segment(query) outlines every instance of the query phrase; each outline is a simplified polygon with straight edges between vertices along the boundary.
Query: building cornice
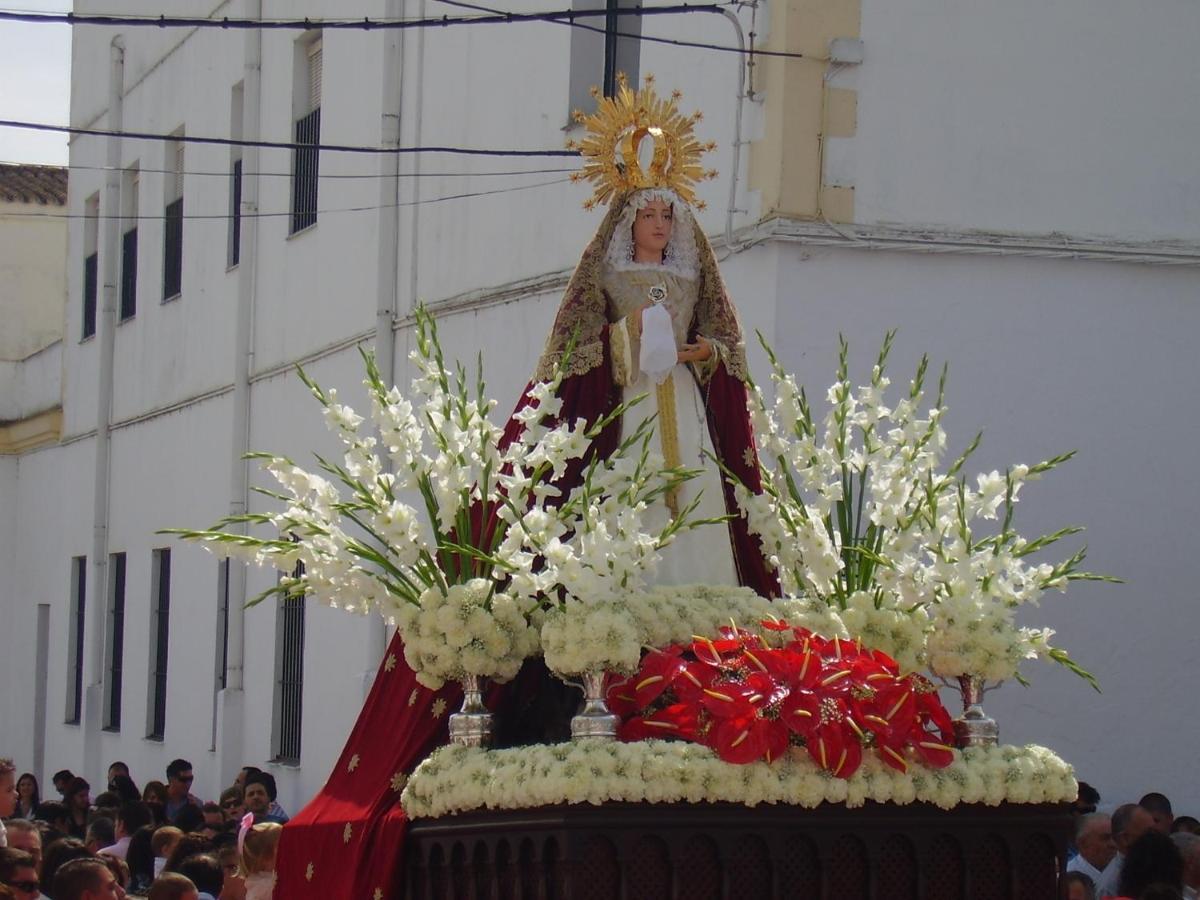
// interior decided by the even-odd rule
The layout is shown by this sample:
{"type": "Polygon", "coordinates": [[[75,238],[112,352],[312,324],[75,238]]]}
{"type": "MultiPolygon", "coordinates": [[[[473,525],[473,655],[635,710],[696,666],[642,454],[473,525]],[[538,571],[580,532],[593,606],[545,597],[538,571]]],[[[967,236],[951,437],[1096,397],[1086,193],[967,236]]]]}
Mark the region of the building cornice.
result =
{"type": "Polygon", "coordinates": [[[776,216],[735,233],[734,245],[726,252],[737,253],[763,243],[776,242],[867,250],[1059,259],[1072,259],[1157,265],[1200,266],[1200,243],[1181,241],[1135,241],[1058,233],[1027,234],[993,231],[957,231],[941,227],[914,225],[876,225],[844,224],[776,216]]]}
{"type": "Polygon", "coordinates": [[[59,441],[62,430],[63,415],[61,407],[49,410],[15,421],[0,423],[0,455],[19,455],[46,446],[53,445],[59,441]]]}

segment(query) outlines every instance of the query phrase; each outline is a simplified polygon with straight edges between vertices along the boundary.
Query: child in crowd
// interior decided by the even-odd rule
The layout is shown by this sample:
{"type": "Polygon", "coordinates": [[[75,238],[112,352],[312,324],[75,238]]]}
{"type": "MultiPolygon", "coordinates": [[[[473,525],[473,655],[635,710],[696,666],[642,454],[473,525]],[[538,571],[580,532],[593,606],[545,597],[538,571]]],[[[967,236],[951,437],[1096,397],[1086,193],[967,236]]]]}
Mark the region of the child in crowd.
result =
{"type": "Polygon", "coordinates": [[[250,825],[251,816],[247,815],[243,822],[239,837],[241,842],[241,865],[240,870],[245,879],[247,900],[271,900],[275,877],[275,863],[276,851],[283,826],[272,822],[250,825]]]}

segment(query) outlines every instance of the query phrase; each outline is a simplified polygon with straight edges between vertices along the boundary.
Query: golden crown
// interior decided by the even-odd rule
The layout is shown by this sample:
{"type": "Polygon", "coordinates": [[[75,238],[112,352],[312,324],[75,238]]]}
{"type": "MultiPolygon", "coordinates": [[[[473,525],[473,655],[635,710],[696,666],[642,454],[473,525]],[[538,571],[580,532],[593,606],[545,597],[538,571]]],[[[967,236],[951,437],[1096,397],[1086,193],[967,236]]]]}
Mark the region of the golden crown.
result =
{"type": "Polygon", "coordinates": [[[645,188],[665,188],[671,190],[685,202],[703,209],[703,202],[697,202],[693,186],[700,181],[716,177],[716,170],[704,170],[699,164],[702,154],[716,148],[716,143],[702,144],[695,139],[694,126],[703,118],[699,110],[688,117],[682,114],[676,105],[682,94],[675,90],[668,99],[660,97],[653,91],[654,76],[646,75],[641,91],[632,91],[623,72],[619,73],[617,95],[605,98],[596,87],[591,92],[597,101],[597,110],[589,117],[576,109],[573,119],[586,127],[588,134],[582,141],[568,141],[567,148],[578,150],[584,161],[584,167],[571,175],[573,181],[591,181],[595,193],[584,205],[589,209],[632,191],[645,188]],[[648,166],[643,168],[639,151],[646,138],[652,141],[653,153],[648,166]]]}

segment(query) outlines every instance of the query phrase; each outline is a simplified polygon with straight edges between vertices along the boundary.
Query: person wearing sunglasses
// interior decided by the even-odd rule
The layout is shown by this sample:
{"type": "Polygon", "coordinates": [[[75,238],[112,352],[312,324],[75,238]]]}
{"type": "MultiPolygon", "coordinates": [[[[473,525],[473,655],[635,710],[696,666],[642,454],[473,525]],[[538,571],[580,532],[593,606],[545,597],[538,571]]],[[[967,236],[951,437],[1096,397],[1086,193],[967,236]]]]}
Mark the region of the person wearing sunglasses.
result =
{"type": "Polygon", "coordinates": [[[200,802],[191,792],[191,787],[194,780],[193,767],[189,761],[182,759],[175,759],[166,767],[167,785],[167,801],[165,807],[165,813],[167,821],[173,824],[184,808],[190,805],[200,807],[200,802]]]}

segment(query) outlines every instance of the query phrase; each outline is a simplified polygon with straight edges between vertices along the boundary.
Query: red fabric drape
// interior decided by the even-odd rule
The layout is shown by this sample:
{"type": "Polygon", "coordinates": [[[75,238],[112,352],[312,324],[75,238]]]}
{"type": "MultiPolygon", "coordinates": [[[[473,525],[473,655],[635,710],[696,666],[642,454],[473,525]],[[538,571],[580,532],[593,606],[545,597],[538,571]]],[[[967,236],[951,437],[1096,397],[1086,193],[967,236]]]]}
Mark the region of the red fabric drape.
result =
{"type": "Polygon", "coordinates": [[[406,820],[399,803],[400,792],[415,765],[447,739],[447,716],[461,705],[461,688],[449,683],[436,693],[418,684],[404,659],[402,641],[397,633],[388,648],[366,702],[333,771],[321,792],[284,827],[276,860],[277,881],[273,896],[279,900],[393,900],[399,896],[406,820]]]}

